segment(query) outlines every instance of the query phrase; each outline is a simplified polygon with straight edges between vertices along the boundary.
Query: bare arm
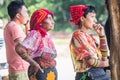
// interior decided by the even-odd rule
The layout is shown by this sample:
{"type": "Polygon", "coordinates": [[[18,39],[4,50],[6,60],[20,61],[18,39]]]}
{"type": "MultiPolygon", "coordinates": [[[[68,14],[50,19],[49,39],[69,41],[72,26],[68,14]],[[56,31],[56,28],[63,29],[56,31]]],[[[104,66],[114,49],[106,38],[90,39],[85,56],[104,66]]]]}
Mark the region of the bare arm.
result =
{"type": "Polygon", "coordinates": [[[35,70],[36,68],[35,73],[36,74],[39,69],[43,72],[43,71],[37,62],[35,61],[28,55],[27,50],[26,48],[22,46],[19,42],[20,42],[20,39],[17,39],[16,41],[16,45],[15,49],[19,56],[21,56],[21,58],[25,60],[31,64],[31,65],[35,66],[35,70]]]}
{"type": "Polygon", "coordinates": [[[107,57],[109,55],[109,51],[107,42],[104,29],[102,25],[100,24],[96,24],[95,23],[94,28],[98,34],[100,38],[100,47],[101,53],[103,57],[107,57]]]}

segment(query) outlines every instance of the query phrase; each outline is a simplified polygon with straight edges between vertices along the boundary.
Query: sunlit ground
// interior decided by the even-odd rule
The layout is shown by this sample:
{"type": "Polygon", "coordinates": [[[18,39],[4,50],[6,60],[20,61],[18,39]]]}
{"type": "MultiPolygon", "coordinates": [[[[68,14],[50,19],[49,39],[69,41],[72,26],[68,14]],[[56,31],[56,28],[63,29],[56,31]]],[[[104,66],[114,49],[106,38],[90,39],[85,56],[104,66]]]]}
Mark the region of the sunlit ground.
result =
{"type": "Polygon", "coordinates": [[[53,37],[53,40],[55,44],[55,46],[57,50],[58,55],[56,59],[57,60],[57,64],[58,76],[58,80],[74,80],[75,76],[74,70],[73,67],[71,58],[69,49],[70,35],[68,34],[67,36],[66,34],[60,35],[59,34],[55,37],[53,37]]]}

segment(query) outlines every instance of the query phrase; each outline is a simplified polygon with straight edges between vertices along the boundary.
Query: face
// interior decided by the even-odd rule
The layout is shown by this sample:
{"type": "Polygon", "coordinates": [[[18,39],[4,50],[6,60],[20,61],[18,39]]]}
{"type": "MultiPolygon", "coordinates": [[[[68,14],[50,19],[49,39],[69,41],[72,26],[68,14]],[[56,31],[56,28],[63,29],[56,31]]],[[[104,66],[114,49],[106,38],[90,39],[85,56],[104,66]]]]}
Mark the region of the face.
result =
{"type": "Polygon", "coordinates": [[[55,25],[53,17],[50,15],[48,15],[46,19],[43,21],[42,28],[43,28],[47,31],[55,29],[54,28],[54,23],[55,25]]]}
{"type": "Polygon", "coordinates": [[[87,14],[85,19],[85,17],[83,17],[83,19],[82,23],[83,21],[82,26],[83,26],[87,29],[93,29],[93,25],[96,24],[97,20],[96,18],[96,14],[92,12],[91,12],[87,14]]]}
{"type": "Polygon", "coordinates": [[[21,24],[26,24],[28,20],[28,15],[27,8],[24,6],[22,6],[22,8],[20,12],[17,14],[19,14],[19,18],[18,18],[21,24]]]}

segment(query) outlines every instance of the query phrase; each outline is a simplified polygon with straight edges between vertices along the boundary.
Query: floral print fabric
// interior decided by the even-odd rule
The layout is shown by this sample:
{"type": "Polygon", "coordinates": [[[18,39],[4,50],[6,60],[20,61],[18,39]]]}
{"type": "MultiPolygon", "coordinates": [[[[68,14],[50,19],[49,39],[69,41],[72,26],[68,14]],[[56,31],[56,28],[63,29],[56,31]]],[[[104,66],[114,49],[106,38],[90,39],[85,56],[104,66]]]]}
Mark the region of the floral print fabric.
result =
{"type": "Polygon", "coordinates": [[[45,56],[50,56],[55,58],[57,54],[56,55],[56,50],[52,41],[50,37],[49,36],[49,35],[44,36],[46,37],[42,37],[40,33],[38,31],[34,30],[33,29],[30,33],[24,40],[21,44],[27,49],[29,56],[30,54],[32,58],[39,57],[44,55],[45,56]]]}

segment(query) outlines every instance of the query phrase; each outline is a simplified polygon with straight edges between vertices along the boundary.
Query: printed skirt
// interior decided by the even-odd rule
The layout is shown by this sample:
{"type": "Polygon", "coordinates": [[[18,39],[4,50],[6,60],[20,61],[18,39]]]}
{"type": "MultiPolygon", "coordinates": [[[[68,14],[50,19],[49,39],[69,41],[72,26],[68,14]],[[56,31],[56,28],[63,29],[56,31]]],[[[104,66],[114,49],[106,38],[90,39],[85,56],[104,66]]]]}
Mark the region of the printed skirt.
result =
{"type": "Polygon", "coordinates": [[[37,72],[36,76],[31,75],[30,77],[29,75],[30,80],[57,80],[57,71],[55,67],[51,67],[53,68],[49,67],[44,69],[44,73],[43,73],[40,71],[37,72]]]}
{"type": "Polygon", "coordinates": [[[56,65],[56,61],[54,60],[55,59],[50,57],[44,56],[40,57],[37,57],[33,59],[40,65],[40,67],[45,71],[43,73],[39,70],[36,75],[37,76],[33,76],[34,72],[34,66],[30,65],[29,69],[28,70],[28,75],[30,79],[31,80],[57,80],[57,71],[55,67],[56,65]]]}

